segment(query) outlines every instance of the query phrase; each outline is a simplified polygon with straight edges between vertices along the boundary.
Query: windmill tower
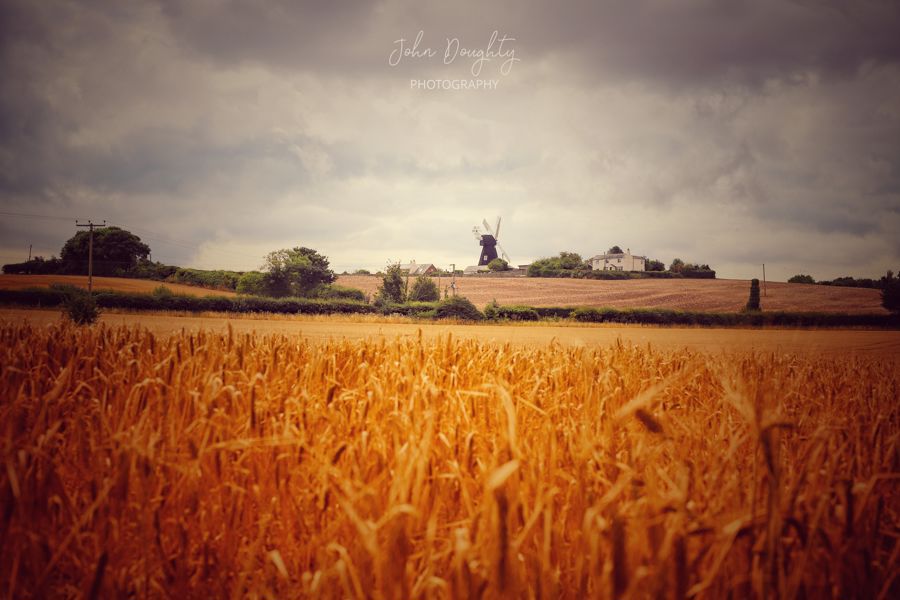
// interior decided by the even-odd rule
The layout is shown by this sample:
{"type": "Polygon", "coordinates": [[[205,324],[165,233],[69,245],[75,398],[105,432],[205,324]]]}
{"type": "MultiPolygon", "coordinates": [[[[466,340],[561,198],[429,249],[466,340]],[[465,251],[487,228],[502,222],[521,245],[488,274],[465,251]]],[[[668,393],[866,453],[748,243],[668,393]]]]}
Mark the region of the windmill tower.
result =
{"type": "Polygon", "coordinates": [[[499,216],[494,230],[484,218],[483,223],[486,233],[482,233],[478,226],[473,227],[473,233],[482,248],[479,259],[478,266],[487,266],[490,262],[498,257],[497,248],[499,248],[503,259],[509,264],[510,260],[503,247],[499,245],[499,234],[501,219],[499,216]]]}

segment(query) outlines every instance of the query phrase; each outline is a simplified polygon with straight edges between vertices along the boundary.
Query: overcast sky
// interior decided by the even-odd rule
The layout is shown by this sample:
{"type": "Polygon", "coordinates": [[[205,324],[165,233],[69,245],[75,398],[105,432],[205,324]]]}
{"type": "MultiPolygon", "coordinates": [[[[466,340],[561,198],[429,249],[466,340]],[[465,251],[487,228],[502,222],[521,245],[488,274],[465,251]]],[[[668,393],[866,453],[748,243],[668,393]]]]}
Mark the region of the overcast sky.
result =
{"type": "Polygon", "coordinates": [[[652,258],[708,263],[723,277],[757,277],[763,262],[771,280],[794,274],[876,276],[900,267],[900,7],[898,1],[725,1],[425,2],[167,1],[139,3],[3,0],[0,14],[0,262],[24,261],[31,243],[35,254],[56,255],[79,219],[105,220],[137,232],[152,248],[154,261],[205,268],[253,269],[269,250],[303,245],[323,252],[337,271],[382,267],[390,260],[476,265],[479,249],[470,229],[502,214],[501,243],[517,265],[567,249],[588,257],[616,244],[652,258]],[[480,85],[480,89],[421,89],[429,86],[480,85]],[[415,56],[391,54],[411,47],[422,31],[415,56]]]}

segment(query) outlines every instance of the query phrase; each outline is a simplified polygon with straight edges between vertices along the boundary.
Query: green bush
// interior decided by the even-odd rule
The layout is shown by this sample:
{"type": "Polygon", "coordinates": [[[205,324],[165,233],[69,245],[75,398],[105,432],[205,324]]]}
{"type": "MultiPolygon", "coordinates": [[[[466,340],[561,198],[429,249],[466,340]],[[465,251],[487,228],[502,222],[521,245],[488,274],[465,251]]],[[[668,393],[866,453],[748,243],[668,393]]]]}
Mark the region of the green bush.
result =
{"type": "Polygon", "coordinates": [[[148,260],[140,260],[134,268],[124,269],[116,269],[115,276],[142,279],[163,281],[173,276],[177,271],[179,267],[164,264],[157,262],[151,262],[148,260]]]}
{"type": "Polygon", "coordinates": [[[495,272],[499,272],[511,270],[510,269],[508,262],[500,258],[497,258],[490,261],[487,266],[490,271],[495,272]]]}
{"type": "Polygon", "coordinates": [[[321,286],[317,291],[315,298],[332,300],[333,299],[349,300],[361,302],[366,302],[366,297],[363,291],[356,288],[352,288],[332,284],[321,286]]]}
{"type": "Polygon", "coordinates": [[[716,272],[708,268],[691,268],[690,265],[683,268],[680,273],[684,278],[705,279],[716,279],[716,272]]]}
{"type": "Polygon", "coordinates": [[[869,278],[863,278],[857,279],[850,276],[842,276],[829,281],[819,281],[818,285],[827,285],[841,287],[850,287],[874,289],[882,289],[884,284],[883,281],[876,280],[869,278]]]}
{"type": "Polygon", "coordinates": [[[533,309],[538,314],[541,319],[566,319],[571,317],[575,309],[570,307],[534,307],[533,309]]]}
{"type": "Polygon", "coordinates": [[[57,274],[63,272],[63,264],[61,260],[53,256],[48,260],[41,257],[37,257],[25,262],[5,264],[2,268],[3,273],[12,274],[57,274]]]}
{"type": "Polygon", "coordinates": [[[76,288],[74,288],[65,294],[63,301],[63,314],[76,324],[81,325],[89,325],[95,323],[101,314],[94,297],[86,291],[76,288]]]}
{"type": "Polygon", "coordinates": [[[440,291],[437,285],[430,276],[420,275],[415,280],[408,296],[408,301],[423,302],[434,302],[440,300],[440,291]]]}
{"type": "Polygon", "coordinates": [[[886,275],[882,280],[882,306],[893,313],[900,313],[900,277],[895,277],[892,271],[888,271],[886,275]]]}
{"type": "Polygon", "coordinates": [[[232,291],[236,290],[238,282],[243,273],[238,272],[221,270],[204,270],[184,268],[178,268],[174,274],[170,277],[170,281],[180,283],[202,287],[232,291]]]}
{"type": "Polygon", "coordinates": [[[33,287],[17,290],[4,290],[0,289],[0,304],[7,305],[34,307],[56,307],[61,306],[65,297],[64,293],[58,290],[47,288],[41,288],[33,287]]]}
{"type": "Polygon", "coordinates": [[[587,279],[608,280],[624,280],[636,277],[631,272],[604,270],[594,270],[586,272],[580,274],[581,278],[587,279]]]}
{"type": "Polygon", "coordinates": [[[542,277],[605,280],[621,280],[651,278],[658,279],[691,278],[715,278],[715,271],[709,270],[691,270],[675,273],[668,271],[637,271],[633,272],[625,271],[579,269],[573,270],[559,269],[540,264],[532,264],[527,271],[528,277],[542,277]]]}
{"type": "Polygon", "coordinates": [[[152,295],[157,298],[163,298],[170,297],[175,295],[173,291],[169,288],[161,284],[152,291],[152,295]]]}
{"type": "Polygon", "coordinates": [[[438,304],[435,302],[408,302],[399,304],[383,304],[379,307],[379,311],[383,314],[397,314],[417,318],[427,318],[427,315],[433,313],[438,304]]]}
{"type": "Polygon", "coordinates": [[[512,305],[506,306],[494,304],[488,305],[485,309],[484,314],[486,318],[493,320],[524,321],[537,321],[541,318],[538,312],[534,308],[520,305],[512,305]]]}
{"type": "Polygon", "coordinates": [[[760,327],[765,326],[798,327],[875,327],[885,329],[900,329],[900,315],[824,313],[747,312],[737,313],[721,313],[687,312],[662,309],[620,309],[587,307],[575,309],[572,315],[573,319],[580,322],[641,324],[656,325],[676,325],[725,327],[744,326],[760,327]]]}
{"type": "Polygon", "coordinates": [[[483,313],[486,319],[493,320],[497,319],[497,314],[500,306],[496,299],[494,299],[486,305],[483,313]]]}
{"type": "Polygon", "coordinates": [[[812,276],[804,274],[799,274],[791,277],[786,281],[789,283],[801,283],[812,284],[816,283],[815,280],[812,276]]]}
{"type": "Polygon", "coordinates": [[[591,271],[590,265],[584,262],[579,254],[572,252],[564,252],[555,257],[547,257],[536,260],[528,267],[527,274],[530,277],[553,277],[568,278],[577,277],[591,271]]]}
{"type": "Polygon", "coordinates": [[[485,317],[475,306],[471,301],[461,296],[454,296],[446,299],[440,302],[434,310],[435,318],[441,319],[448,318],[477,321],[481,320],[485,317]]]}

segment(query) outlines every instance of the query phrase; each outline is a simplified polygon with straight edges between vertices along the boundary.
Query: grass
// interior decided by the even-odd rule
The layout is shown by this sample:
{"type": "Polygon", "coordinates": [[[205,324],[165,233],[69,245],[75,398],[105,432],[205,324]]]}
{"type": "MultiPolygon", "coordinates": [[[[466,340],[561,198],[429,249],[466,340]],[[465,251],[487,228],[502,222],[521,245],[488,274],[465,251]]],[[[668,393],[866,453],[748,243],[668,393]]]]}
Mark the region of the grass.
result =
{"type": "Polygon", "coordinates": [[[871,357],[832,359],[775,354],[710,355],[616,344],[606,348],[520,347],[444,338],[310,343],[295,337],[203,332],[156,336],[139,327],[1,324],[0,417],[4,468],[0,470],[0,592],[9,597],[85,596],[441,598],[554,597],[897,597],[900,425],[900,373],[894,360],[871,357]]]}

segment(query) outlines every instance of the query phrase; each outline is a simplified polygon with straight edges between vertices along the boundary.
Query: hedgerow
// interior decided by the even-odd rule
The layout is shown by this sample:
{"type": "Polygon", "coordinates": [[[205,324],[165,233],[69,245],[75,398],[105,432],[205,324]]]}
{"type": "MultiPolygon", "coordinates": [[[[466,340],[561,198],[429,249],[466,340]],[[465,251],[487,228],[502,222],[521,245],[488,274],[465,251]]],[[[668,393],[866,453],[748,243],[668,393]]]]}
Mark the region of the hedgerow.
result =
{"type": "MultiPolygon", "coordinates": [[[[420,318],[451,318],[481,320],[485,316],[464,297],[450,298],[439,303],[415,302],[377,306],[358,301],[337,299],[275,298],[252,296],[211,296],[199,297],[156,292],[149,294],[116,292],[99,290],[92,293],[98,307],[138,311],[158,311],[311,314],[397,314],[420,318]]],[[[506,306],[489,306],[486,310],[489,319],[526,321],[569,319],[584,323],[608,323],[721,327],[861,327],[885,329],[900,329],[900,314],[874,314],[767,312],[741,312],[731,313],[691,312],[666,309],[636,309],[506,306]]],[[[0,305],[36,307],[61,307],[69,296],[69,286],[55,286],[51,288],[30,288],[18,290],[0,290],[0,305]]]]}

